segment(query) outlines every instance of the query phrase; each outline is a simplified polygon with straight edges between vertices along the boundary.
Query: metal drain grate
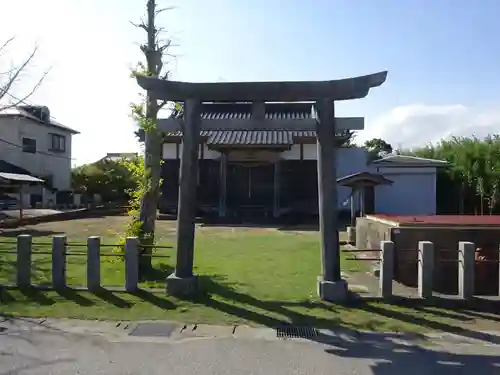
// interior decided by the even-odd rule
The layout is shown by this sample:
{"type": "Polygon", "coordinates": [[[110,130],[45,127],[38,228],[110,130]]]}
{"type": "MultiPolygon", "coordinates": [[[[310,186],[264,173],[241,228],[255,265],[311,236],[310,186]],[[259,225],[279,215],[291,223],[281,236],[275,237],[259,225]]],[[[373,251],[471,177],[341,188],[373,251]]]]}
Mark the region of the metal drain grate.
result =
{"type": "Polygon", "coordinates": [[[179,331],[179,327],[175,324],[161,323],[156,323],[139,323],[129,334],[130,336],[143,337],[167,337],[171,336],[174,332],[179,331]]]}
{"type": "Polygon", "coordinates": [[[281,326],[276,329],[277,337],[282,339],[291,338],[310,338],[318,336],[319,334],[318,330],[312,327],[294,326],[281,326]]]}

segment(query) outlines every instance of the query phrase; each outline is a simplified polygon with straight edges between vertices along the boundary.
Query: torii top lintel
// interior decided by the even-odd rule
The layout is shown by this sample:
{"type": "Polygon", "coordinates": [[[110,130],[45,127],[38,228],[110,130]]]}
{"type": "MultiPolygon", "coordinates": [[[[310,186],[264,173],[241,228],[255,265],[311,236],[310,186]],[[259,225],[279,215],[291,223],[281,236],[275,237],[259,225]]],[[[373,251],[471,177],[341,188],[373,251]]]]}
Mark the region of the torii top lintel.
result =
{"type": "Polygon", "coordinates": [[[196,83],[162,80],[153,77],[137,76],[137,83],[154,98],[159,99],[182,102],[188,99],[196,99],[208,102],[250,102],[254,101],[273,102],[315,101],[322,99],[341,100],[357,99],[366,97],[370,89],[381,85],[386,81],[387,71],[357,77],[326,81],[298,81],[276,82],[228,82],[206,83],[196,83]]]}

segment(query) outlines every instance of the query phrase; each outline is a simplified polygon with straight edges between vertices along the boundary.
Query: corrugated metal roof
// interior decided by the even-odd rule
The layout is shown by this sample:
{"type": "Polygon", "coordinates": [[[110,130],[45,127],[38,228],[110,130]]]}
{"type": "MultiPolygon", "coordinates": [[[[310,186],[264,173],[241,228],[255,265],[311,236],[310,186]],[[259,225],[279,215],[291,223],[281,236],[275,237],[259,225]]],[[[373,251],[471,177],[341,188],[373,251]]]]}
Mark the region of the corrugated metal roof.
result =
{"type": "Polygon", "coordinates": [[[206,142],[209,145],[289,145],[293,144],[293,140],[288,131],[250,131],[243,130],[239,131],[216,131],[211,133],[206,142]]]}
{"type": "Polygon", "coordinates": [[[372,161],[372,164],[378,164],[386,166],[393,164],[398,165],[404,164],[409,166],[414,165],[422,166],[420,165],[444,166],[448,166],[450,164],[446,161],[442,160],[431,159],[412,156],[406,155],[388,155],[382,158],[372,161]]]}
{"type": "Polygon", "coordinates": [[[20,174],[10,173],[0,172],[0,178],[11,181],[22,182],[44,182],[44,180],[28,175],[24,174],[20,174]]]}

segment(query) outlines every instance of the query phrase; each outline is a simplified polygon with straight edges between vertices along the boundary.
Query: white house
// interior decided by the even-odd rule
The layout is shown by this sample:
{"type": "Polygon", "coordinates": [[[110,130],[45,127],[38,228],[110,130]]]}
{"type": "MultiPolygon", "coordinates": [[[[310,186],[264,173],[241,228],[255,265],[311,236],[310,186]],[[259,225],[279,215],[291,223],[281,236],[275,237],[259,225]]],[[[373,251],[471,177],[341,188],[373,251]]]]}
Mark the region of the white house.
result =
{"type": "Polygon", "coordinates": [[[437,169],[445,167],[449,164],[446,161],[436,160],[403,155],[389,155],[385,157],[374,161],[370,165],[370,172],[382,174],[386,178],[394,182],[392,185],[383,185],[375,188],[375,209],[376,213],[399,215],[436,215],[436,195],[437,169]]]}
{"type": "Polygon", "coordinates": [[[44,106],[21,106],[0,110],[0,161],[3,161],[4,168],[9,164],[27,171],[32,175],[46,180],[51,186],[59,191],[71,189],[71,162],[72,136],[80,133],[51,119],[49,109],[44,106]]]}

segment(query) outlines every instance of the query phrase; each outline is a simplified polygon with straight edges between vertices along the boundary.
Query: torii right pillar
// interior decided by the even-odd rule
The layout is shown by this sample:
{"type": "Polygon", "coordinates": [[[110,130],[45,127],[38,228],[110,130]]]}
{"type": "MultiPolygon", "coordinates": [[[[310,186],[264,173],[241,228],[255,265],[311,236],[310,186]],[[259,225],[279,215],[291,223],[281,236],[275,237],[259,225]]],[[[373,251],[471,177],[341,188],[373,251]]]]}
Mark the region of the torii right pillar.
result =
{"type": "Polygon", "coordinates": [[[333,100],[325,98],[317,101],[316,106],[318,117],[316,133],[317,137],[318,198],[319,212],[320,238],[322,269],[322,275],[318,277],[318,294],[321,299],[333,302],[337,302],[345,300],[348,294],[348,284],[341,276],[340,259],[340,250],[338,226],[337,179],[336,165],[337,161],[336,148],[337,150],[334,104],[333,100]]]}

